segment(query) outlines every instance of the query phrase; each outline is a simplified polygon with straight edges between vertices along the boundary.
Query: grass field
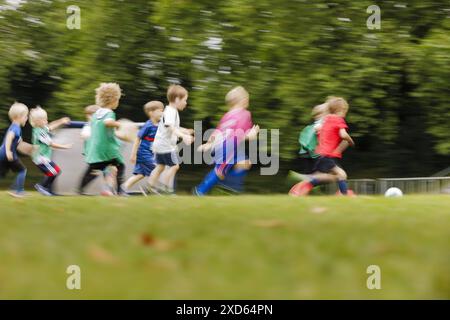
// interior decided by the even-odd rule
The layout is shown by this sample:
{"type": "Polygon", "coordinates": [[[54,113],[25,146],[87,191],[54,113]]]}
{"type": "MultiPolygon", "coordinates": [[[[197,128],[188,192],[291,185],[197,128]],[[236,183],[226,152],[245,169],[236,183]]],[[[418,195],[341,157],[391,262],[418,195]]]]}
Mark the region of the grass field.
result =
{"type": "Polygon", "coordinates": [[[0,298],[46,299],[51,298],[74,299],[96,298],[179,299],[285,299],[346,298],[383,299],[450,298],[450,196],[409,196],[398,200],[379,197],[340,198],[336,197],[315,197],[296,199],[283,196],[252,196],[196,198],[185,196],[176,197],[128,198],[73,197],[43,198],[35,194],[25,200],[11,199],[2,191],[0,197],[0,298]],[[81,290],[66,289],[66,267],[77,264],[81,269],[81,290]],[[378,265],[381,269],[381,290],[367,290],[368,265],[378,265]]]}

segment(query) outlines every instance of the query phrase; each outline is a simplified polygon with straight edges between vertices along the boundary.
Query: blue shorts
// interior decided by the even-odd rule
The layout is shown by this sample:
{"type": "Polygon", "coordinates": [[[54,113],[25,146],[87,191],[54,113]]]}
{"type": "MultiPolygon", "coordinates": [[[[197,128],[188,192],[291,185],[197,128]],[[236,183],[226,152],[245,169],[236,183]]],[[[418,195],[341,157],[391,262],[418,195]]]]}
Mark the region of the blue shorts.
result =
{"type": "Polygon", "coordinates": [[[325,157],[320,157],[317,161],[315,166],[314,171],[318,171],[324,173],[329,173],[334,167],[339,166],[338,161],[339,159],[337,158],[325,157]]]}
{"type": "Polygon", "coordinates": [[[155,167],[155,164],[151,162],[146,162],[148,163],[136,163],[135,167],[134,168],[133,175],[142,175],[146,177],[149,177],[155,167]]]}
{"type": "Polygon", "coordinates": [[[176,152],[171,152],[173,153],[156,153],[155,156],[155,160],[157,165],[163,165],[171,167],[178,165],[182,162],[181,161],[178,156],[176,152]]]}
{"type": "Polygon", "coordinates": [[[249,159],[245,152],[245,149],[241,148],[246,146],[244,145],[238,145],[236,139],[224,141],[221,145],[216,146],[214,150],[215,170],[220,175],[225,176],[232,167],[236,164],[244,161],[249,159]]]}

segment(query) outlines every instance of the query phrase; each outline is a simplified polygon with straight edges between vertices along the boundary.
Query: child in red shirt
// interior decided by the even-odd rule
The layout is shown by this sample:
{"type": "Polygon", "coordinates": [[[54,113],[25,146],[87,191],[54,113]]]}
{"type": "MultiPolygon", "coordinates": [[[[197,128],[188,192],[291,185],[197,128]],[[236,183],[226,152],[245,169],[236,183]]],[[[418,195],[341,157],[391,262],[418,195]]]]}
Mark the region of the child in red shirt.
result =
{"type": "Polygon", "coordinates": [[[318,146],[315,152],[320,155],[315,168],[316,173],[310,176],[309,181],[305,181],[299,184],[296,190],[292,190],[291,194],[297,196],[305,196],[316,186],[325,183],[337,181],[341,194],[346,195],[348,191],[347,182],[347,174],[338,164],[338,160],[342,158],[342,153],[348,145],[354,146],[354,141],[347,132],[348,127],[345,121],[345,117],[348,111],[349,106],[345,99],[337,97],[328,100],[329,115],[325,117],[323,123],[318,132],[318,146]],[[348,143],[341,143],[345,141],[348,143]]]}

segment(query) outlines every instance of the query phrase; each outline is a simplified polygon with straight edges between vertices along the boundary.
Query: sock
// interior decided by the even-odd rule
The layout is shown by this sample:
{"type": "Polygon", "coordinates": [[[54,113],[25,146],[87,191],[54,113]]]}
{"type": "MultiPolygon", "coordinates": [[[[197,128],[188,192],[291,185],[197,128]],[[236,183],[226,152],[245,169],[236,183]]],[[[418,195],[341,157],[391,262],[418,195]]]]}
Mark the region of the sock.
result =
{"type": "Polygon", "coordinates": [[[24,186],[27,170],[23,170],[17,174],[17,177],[15,183],[13,187],[17,192],[23,192],[24,190],[24,186]]]}
{"type": "Polygon", "coordinates": [[[313,187],[320,185],[320,181],[318,179],[314,178],[312,178],[310,182],[313,187]]]}
{"type": "Polygon", "coordinates": [[[216,175],[215,168],[208,173],[202,182],[198,187],[197,185],[197,192],[200,194],[205,194],[209,192],[217,183],[221,179],[216,175]]]}
{"type": "Polygon", "coordinates": [[[348,191],[347,182],[346,180],[342,180],[338,181],[338,186],[341,193],[341,194],[346,195],[347,195],[348,191]]]}
{"type": "Polygon", "coordinates": [[[238,192],[242,192],[243,190],[243,185],[245,178],[248,174],[248,170],[244,169],[231,169],[225,179],[222,183],[225,187],[228,187],[238,192]]]}

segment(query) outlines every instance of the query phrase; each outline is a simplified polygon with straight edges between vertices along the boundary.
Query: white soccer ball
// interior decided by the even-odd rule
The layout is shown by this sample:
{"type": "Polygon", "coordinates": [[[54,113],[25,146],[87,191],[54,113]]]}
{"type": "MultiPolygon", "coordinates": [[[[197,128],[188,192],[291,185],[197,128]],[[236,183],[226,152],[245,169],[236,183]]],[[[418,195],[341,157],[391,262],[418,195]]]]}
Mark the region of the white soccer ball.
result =
{"type": "Polygon", "coordinates": [[[389,188],[385,193],[385,197],[401,197],[403,196],[403,192],[399,188],[393,187],[391,188],[389,188]]]}

